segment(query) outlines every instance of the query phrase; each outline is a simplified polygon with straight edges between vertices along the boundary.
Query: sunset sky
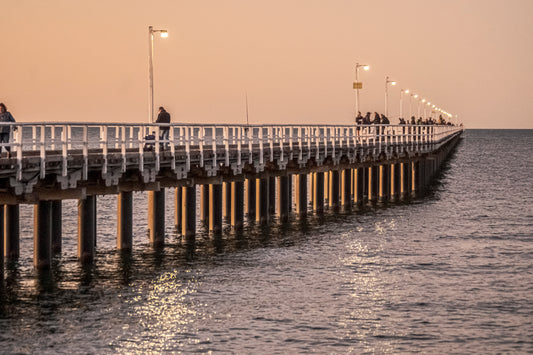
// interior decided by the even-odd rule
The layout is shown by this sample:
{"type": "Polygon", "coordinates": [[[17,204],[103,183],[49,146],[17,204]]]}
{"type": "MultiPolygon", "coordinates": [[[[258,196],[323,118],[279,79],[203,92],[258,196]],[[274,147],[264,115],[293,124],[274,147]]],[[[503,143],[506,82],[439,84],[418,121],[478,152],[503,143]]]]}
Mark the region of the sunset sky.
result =
{"type": "MultiPolygon", "coordinates": [[[[250,123],[352,123],[355,111],[355,93],[352,87],[357,62],[371,65],[369,72],[359,71],[364,87],[360,94],[360,110],[384,113],[384,88],[386,74],[399,83],[389,91],[389,115],[396,124],[399,112],[400,89],[410,89],[457,117],[469,128],[533,128],[533,0],[403,0],[399,1],[319,0],[191,0],[185,1],[95,0],[91,1],[53,0],[3,0],[0,12],[1,49],[0,62],[0,102],[4,102],[18,122],[62,121],[147,122],[149,102],[148,57],[148,25],[168,30],[169,38],[154,38],[155,106],[165,105],[175,122],[216,123],[244,123],[246,119],[245,95],[248,95],[250,123]]],[[[404,116],[408,116],[410,101],[404,99],[404,116]]]]}

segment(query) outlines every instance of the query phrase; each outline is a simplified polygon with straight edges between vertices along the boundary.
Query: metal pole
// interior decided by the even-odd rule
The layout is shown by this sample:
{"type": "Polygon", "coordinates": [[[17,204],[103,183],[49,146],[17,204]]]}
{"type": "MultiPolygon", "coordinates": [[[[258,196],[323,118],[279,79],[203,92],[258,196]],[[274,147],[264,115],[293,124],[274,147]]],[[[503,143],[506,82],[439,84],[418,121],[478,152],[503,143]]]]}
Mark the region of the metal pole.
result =
{"type": "MultiPolygon", "coordinates": [[[[355,113],[355,117],[357,117],[359,110],[359,96],[358,79],[358,75],[359,63],[356,63],[355,77],[356,79],[356,96],[355,113]]],[[[355,118],[354,119],[355,121],[355,118]]]]}
{"type": "Polygon", "coordinates": [[[409,98],[409,115],[408,119],[410,119],[412,116],[412,95],[410,95],[409,98]]]}
{"type": "Polygon", "coordinates": [[[390,77],[386,76],[385,87],[385,116],[389,117],[388,116],[388,92],[387,88],[389,80],[389,78],[390,77]]]}
{"type": "Polygon", "coordinates": [[[403,116],[403,88],[400,92],[400,111],[399,115],[401,119],[403,116]]]}
{"type": "Polygon", "coordinates": [[[150,95],[149,118],[149,123],[153,123],[154,107],[154,100],[153,77],[153,27],[149,25],[149,75],[150,95]]]}

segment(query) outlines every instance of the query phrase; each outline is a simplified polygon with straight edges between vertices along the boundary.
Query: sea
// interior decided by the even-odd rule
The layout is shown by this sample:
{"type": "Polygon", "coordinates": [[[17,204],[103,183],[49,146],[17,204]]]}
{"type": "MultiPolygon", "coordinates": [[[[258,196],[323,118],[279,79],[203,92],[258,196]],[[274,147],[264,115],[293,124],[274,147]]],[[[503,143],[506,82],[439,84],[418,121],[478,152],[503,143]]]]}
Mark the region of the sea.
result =
{"type": "Polygon", "coordinates": [[[134,246],[131,254],[116,251],[116,196],[98,196],[97,254],[93,266],[81,266],[77,261],[77,201],[63,202],[63,253],[55,258],[52,271],[40,273],[33,270],[33,206],[21,205],[21,255],[18,261],[5,264],[5,276],[0,292],[0,354],[224,353],[235,354],[379,353],[468,354],[533,353],[533,130],[468,130],[424,196],[387,204],[365,205],[348,212],[325,211],[324,216],[292,217],[290,222],[282,225],[275,220],[266,228],[249,221],[242,233],[233,233],[227,225],[221,237],[210,236],[199,221],[197,238],[188,241],[175,231],[172,190],[168,190],[166,212],[166,245],[161,249],[151,248],[147,235],[147,193],[134,193],[134,246]]]}

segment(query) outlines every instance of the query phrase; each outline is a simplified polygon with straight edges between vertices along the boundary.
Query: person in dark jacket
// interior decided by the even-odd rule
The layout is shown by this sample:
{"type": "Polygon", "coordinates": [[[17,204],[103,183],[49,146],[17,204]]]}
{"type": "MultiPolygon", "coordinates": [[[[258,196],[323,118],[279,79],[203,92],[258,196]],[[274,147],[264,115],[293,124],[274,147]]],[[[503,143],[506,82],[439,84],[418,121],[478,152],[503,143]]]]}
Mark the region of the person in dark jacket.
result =
{"type": "Polygon", "coordinates": [[[374,120],[371,122],[374,124],[381,124],[381,122],[380,113],[379,115],[376,111],[374,114],[374,120]]]}
{"type": "MultiPolygon", "coordinates": [[[[171,121],[171,118],[169,113],[161,106],[160,108],[159,106],[159,111],[157,119],[155,123],[168,123],[168,125],[171,121]]],[[[168,141],[164,143],[164,147],[166,148],[168,147],[168,143],[170,127],[166,125],[162,125],[161,127],[160,125],[160,133],[161,131],[160,139],[163,141],[168,141]]]]}
{"type": "MultiPolygon", "coordinates": [[[[0,122],[15,122],[15,120],[11,114],[7,109],[4,103],[0,103],[0,122]]],[[[9,143],[10,136],[11,132],[11,126],[2,125],[0,128],[0,144],[9,143]]],[[[10,157],[10,146],[3,146],[7,152],[7,156],[10,157]]],[[[2,146],[0,148],[0,155],[2,151],[2,146]]]]}
{"type": "Polygon", "coordinates": [[[381,124],[390,124],[390,122],[388,118],[383,114],[381,114],[381,124]]]}
{"type": "Polygon", "coordinates": [[[371,124],[371,118],[370,120],[371,114],[370,112],[367,112],[365,117],[363,119],[363,124],[367,125],[371,124]]]}

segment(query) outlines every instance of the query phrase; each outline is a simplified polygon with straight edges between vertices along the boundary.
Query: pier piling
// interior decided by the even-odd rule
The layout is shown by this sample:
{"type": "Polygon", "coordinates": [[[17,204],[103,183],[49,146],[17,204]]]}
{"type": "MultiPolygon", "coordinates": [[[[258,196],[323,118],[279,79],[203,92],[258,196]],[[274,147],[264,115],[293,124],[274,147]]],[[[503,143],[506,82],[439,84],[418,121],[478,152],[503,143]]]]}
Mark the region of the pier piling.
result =
{"type": "Polygon", "coordinates": [[[4,205],[4,254],[7,260],[14,260],[19,258],[20,252],[20,236],[19,213],[19,205],[4,205]]]}
{"type": "Polygon", "coordinates": [[[132,221],[133,205],[133,193],[130,191],[123,191],[118,195],[117,204],[118,202],[117,214],[117,248],[120,250],[132,250],[132,231],[133,225],[132,221]]]}
{"type": "Polygon", "coordinates": [[[150,243],[155,247],[161,247],[164,245],[165,229],[165,191],[166,190],[162,189],[158,191],[149,191],[148,200],[148,225],[150,236],[150,243]]]}
{"type": "Polygon", "coordinates": [[[94,208],[94,202],[97,197],[89,195],[84,199],[78,200],[78,252],[77,254],[79,259],[82,264],[87,264],[92,262],[94,258],[96,233],[95,226],[96,226],[94,208]]]}
{"type": "Polygon", "coordinates": [[[38,204],[34,205],[34,267],[39,270],[49,269],[51,267],[52,249],[52,203],[49,201],[39,201],[38,204]]]}

